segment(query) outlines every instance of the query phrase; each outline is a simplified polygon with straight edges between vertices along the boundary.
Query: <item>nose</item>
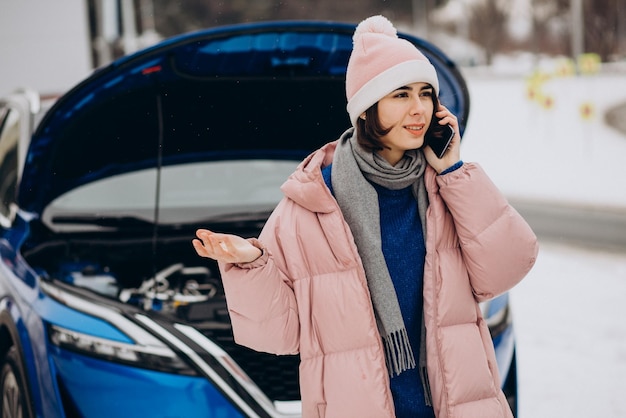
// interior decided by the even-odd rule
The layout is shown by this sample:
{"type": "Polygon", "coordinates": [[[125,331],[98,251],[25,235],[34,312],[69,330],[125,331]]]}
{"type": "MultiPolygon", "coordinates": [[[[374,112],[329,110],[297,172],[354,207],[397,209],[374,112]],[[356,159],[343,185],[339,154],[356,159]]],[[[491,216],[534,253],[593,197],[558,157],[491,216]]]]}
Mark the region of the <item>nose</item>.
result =
{"type": "Polygon", "coordinates": [[[425,108],[425,107],[420,98],[419,97],[412,101],[412,103],[410,111],[412,115],[418,115],[423,113],[425,108]]]}

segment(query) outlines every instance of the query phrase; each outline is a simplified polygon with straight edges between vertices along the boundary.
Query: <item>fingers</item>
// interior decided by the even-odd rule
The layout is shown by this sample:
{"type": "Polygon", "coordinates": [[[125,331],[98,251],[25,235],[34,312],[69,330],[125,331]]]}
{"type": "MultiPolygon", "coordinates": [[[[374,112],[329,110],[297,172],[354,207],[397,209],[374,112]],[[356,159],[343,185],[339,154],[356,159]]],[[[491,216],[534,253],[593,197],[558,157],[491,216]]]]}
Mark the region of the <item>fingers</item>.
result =
{"type": "Polygon", "coordinates": [[[223,258],[227,256],[231,255],[232,249],[232,245],[230,245],[230,240],[227,235],[219,234],[213,234],[208,237],[211,248],[214,254],[218,256],[223,258]]]}
{"type": "Polygon", "coordinates": [[[192,240],[192,244],[198,255],[204,257],[227,263],[242,263],[251,261],[258,258],[260,250],[252,245],[245,239],[236,235],[217,233],[205,229],[201,229],[196,231],[197,238],[192,240]]]}
{"type": "Polygon", "coordinates": [[[439,123],[443,125],[445,124],[449,124],[455,128],[455,131],[458,132],[458,121],[457,117],[444,106],[440,104],[438,111],[436,112],[436,116],[440,119],[439,123]]]}
{"type": "Polygon", "coordinates": [[[436,113],[436,116],[440,119],[439,123],[442,125],[449,124],[455,130],[455,135],[451,144],[449,148],[451,148],[460,145],[461,138],[459,125],[457,117],[446,107],[440,104],[439,109],[436,113]]]}
{"type": "Polygon", "coordinates": [[[199,256],[210,258],[217,259],[222,259],[229,254],[227,242],[228,237],[224,234],[218,234],[205,229],[201,229],[196,231],[197,238],[192,240],[192,244],[199,256]]]}
{"type": "Polygon", "coordinates": [[[215,233],[209,230],[205,229],[198,229],[196,232],[196,237],[202,241],[208,240],[209,237],[215,233]]]}
{"type": "Polygon", "coordinates": [[[212,258],[211,256],[211,252],[209,252],[205,246],[204,246],[202,241],[198,239],[192,239],[192,244],[195,250],[199,256],[208,258],[212,258]]]}
{"type": "Polygon", "coordinates": [[[202,257],[209,258],[217,259],[217,255],[215,251],[212,243],[209,238],[205,237],[206,238],[202,239],[197,238],[192,240],[192,244],[197,254],[202,257]]]}

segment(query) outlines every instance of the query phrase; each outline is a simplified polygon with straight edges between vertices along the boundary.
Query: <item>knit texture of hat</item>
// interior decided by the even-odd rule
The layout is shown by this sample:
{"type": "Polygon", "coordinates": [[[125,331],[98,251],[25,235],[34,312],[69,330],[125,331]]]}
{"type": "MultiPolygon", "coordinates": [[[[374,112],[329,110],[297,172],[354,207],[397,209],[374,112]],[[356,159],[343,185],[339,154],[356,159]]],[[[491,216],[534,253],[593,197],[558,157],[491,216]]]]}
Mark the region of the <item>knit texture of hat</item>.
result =
{"type": "Polygon", "coordinates": [[[353,36],[353,49],[347,66],[346,81],[347,108],[352,124],[356,127],[356,121],[360,115],[386,95],[398,88],[417,82],[424,82],[432,85],[437,95],[439,94],[439,84],[435,68],[425,56],[410,42],[397,36],[397,31],[390,21],[382,16],[372,16],[361,22],[357,27],[353,36]]]}

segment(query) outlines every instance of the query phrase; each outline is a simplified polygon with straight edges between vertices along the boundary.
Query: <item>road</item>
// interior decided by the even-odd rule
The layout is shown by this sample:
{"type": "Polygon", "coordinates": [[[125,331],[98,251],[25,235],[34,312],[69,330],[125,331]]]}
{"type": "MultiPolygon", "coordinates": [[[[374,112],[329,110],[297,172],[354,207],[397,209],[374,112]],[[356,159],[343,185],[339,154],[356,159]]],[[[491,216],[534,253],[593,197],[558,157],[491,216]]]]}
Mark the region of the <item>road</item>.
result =
{"type": "Polygon", "coordinates": [[[626,250],[626,209],[601,207],[589,205],[556,204],[529,200],[514,200],[509,201],[527,221],[539,237],[551,241],[563,241],[594,248],[614,250],[626,250]]]}

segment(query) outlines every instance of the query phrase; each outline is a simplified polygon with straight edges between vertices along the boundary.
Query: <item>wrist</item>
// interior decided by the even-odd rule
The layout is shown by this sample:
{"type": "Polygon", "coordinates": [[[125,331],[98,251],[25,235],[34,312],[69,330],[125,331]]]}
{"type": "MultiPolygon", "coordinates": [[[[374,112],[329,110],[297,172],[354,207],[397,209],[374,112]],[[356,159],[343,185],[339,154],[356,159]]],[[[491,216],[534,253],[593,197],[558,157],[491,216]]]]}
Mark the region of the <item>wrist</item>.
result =
{"type": "Polygon", "coordinates": [[[231,263],[240,268],[249,269],[250,269],[258,266],[258,263],[260,259],[264,256],[265,252],[265,250],[261,248],[255,246],[255,247],[258,251],[258,256],[247,261],[242,260],[233,262],[231,263]]]}
{"type": "Polygon", "coordinates": [[[440,172],[439,171],[439,175],[444,175],[458,169],[463,165],[463,161],[461,160],[459,160],[459,161],[445,169],[440,172]]]}

